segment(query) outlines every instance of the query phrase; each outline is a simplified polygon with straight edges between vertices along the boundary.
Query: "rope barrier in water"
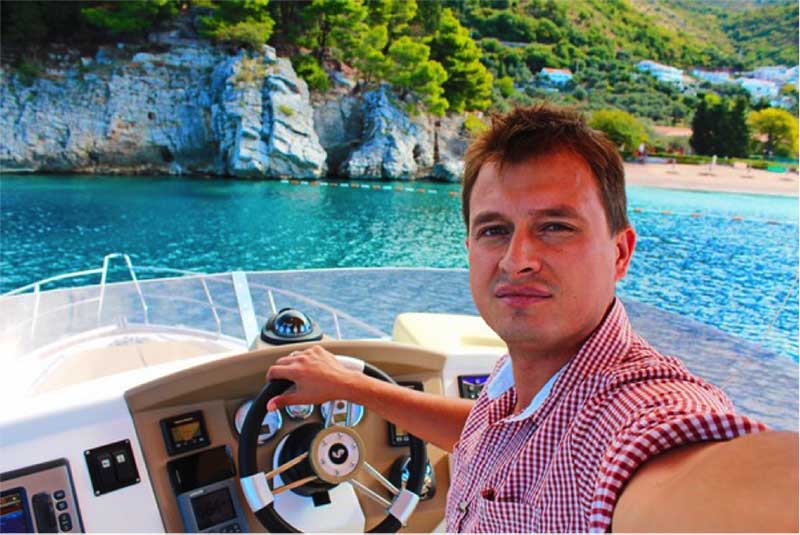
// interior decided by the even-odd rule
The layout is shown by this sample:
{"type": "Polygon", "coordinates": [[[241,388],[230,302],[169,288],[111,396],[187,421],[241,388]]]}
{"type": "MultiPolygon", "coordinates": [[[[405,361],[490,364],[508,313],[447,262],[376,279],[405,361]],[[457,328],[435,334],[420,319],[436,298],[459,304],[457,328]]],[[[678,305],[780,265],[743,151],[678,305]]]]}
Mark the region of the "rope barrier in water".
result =
{"type": "MultiPolygon", "coordinates": [[[[281,179],[280,183],[284,184],[320,187],[335,187],[381,191],[392,191],[408,193],[435,194],[446,194],[453,197],[460,196],[460,191],[454,190],[442,190],[431,188],[390,185],[368,184],[352,182],[336,182],[317,180],[281,179]]],[[[635,207],[630,210],[635,213],[690,217],[697,219],[705,217],[717,219],[728,219],[735,222],[750,221],[773,225],[791,224],[793,222],[754,217],[746,217],[738,215],[728,216],[709,214],[704,214],[700,212],[689,212],[673,211],[668,209],[660,210],[635,207]]]]}

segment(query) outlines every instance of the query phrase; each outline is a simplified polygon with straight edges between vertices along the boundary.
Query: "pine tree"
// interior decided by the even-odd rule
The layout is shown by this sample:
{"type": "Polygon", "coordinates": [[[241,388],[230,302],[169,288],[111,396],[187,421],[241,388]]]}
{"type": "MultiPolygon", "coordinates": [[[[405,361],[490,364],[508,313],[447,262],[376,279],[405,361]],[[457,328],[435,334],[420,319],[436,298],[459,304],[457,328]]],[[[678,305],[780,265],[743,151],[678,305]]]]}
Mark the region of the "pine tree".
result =
{"type": "Polygon", "coordinates": [[[174,2],[167,0],[133,0],[124,2],[106,2],[96,6],[83,8],[81,12],[88,22],[95,26],[109,30],[113,34],[129,34],[139,32],[149,28],[158,21],[169,18],[177,14],[177,8],[174,2]]]}
{"type": "Polygon", "coordinates": [[[300,43],[313,48],[315,56],[321,61],[327,57],[332,57],[346,61],[350,61],[357,56],[369,29],[366,23],[367,10],[361,0],[314,0],[303,9],[302,15],[306,30],[300,43]]]}
{"type": "Polygon", "coordinates": [[[387,78],[395,87],[401,91],[401,99],[412,93],[424,102],[428,111],[436,115],[442,116],[448,107],[448,100],[443,96],[444,90],[441,85],[447,80],[447,73],[440,63],[429,59],[430,50],[427,45],[417,42],[408,36],[404,36],[395,41],[390,47],[388,53],[389,66],[387,78]]]}
{"type": "Polygon", "coordinates": [[[223,0],[217,1],[201,1],[196,4],[213,9],[213,15],[200,17],[201,34],[218,42],[229,43],[238,46],[245,46],[256,48],[266,43],[271,36],[274,25],[274,21],[270,15],[268,8],[269,0],[244,0],[236,2],[223,0]]]}
{"type": "Polygon", "coordinates": [[[492,75],[480,61],[481,51],[469,35],[468,30],[462,26],[450,9],[445,9],[442,13],[440,24],[432,38],[428,42],[431,52],[431,58],[441,63],[448,75],[447,81],[443,83],[444,93],[452,110],[460,113],[465,110],[484,110],[491,104],[492,75]]]}

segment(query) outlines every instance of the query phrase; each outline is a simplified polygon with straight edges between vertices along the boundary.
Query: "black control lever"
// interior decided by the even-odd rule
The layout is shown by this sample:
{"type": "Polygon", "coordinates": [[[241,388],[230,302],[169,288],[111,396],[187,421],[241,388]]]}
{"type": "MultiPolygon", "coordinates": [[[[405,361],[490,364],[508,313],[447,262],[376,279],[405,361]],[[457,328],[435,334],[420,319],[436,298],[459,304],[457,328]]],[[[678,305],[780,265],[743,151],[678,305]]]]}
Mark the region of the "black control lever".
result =
{"type": "Polygon", "coordinates": [[[41,492],[34,495],[32,499],[32,503],[37,526],[38,533],[57,533],[58,531],[55,512],[51,498],[49,494],[45,492],[41,492]]]}

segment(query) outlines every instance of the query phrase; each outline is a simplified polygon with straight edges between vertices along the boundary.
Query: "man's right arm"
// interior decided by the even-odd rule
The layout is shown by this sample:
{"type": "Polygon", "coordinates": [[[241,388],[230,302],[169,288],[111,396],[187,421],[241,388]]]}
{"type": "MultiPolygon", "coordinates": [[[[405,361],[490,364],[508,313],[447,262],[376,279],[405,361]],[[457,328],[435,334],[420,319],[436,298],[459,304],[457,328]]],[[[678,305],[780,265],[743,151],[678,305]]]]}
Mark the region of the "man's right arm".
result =
{"type": "Polygon", "coordinates": [[[320,403],[335,399],[344,399],[357,403],[412,434],[446,451],[451,451],[458,440],[473,402],[467,400],[446,398],[387,383],[348,369],[341,365],[332,354],[319,346],[315,346],[304,351],[280,358],[268,371],[267,379],[287,379],[295,383],[295,389],[272,399],[268,405],[268,410],[275,410],[286,405],[320,403]]]}

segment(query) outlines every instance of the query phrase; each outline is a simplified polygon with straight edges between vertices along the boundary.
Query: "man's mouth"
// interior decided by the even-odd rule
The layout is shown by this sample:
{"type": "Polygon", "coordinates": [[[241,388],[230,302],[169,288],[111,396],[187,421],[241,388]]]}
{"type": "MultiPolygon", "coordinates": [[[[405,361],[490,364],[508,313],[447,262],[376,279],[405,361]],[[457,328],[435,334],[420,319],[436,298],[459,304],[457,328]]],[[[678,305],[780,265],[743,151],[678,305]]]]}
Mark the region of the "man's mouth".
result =
{"type": "Polygon", "coordinates": [[[552,298],[552,293],[544,287],[539,285],[527,285],[521,286],[507,285],[503,285],[496,288],[495,293],[495,297],[511,307],[525,307],[537,304],[552,298]]]}

